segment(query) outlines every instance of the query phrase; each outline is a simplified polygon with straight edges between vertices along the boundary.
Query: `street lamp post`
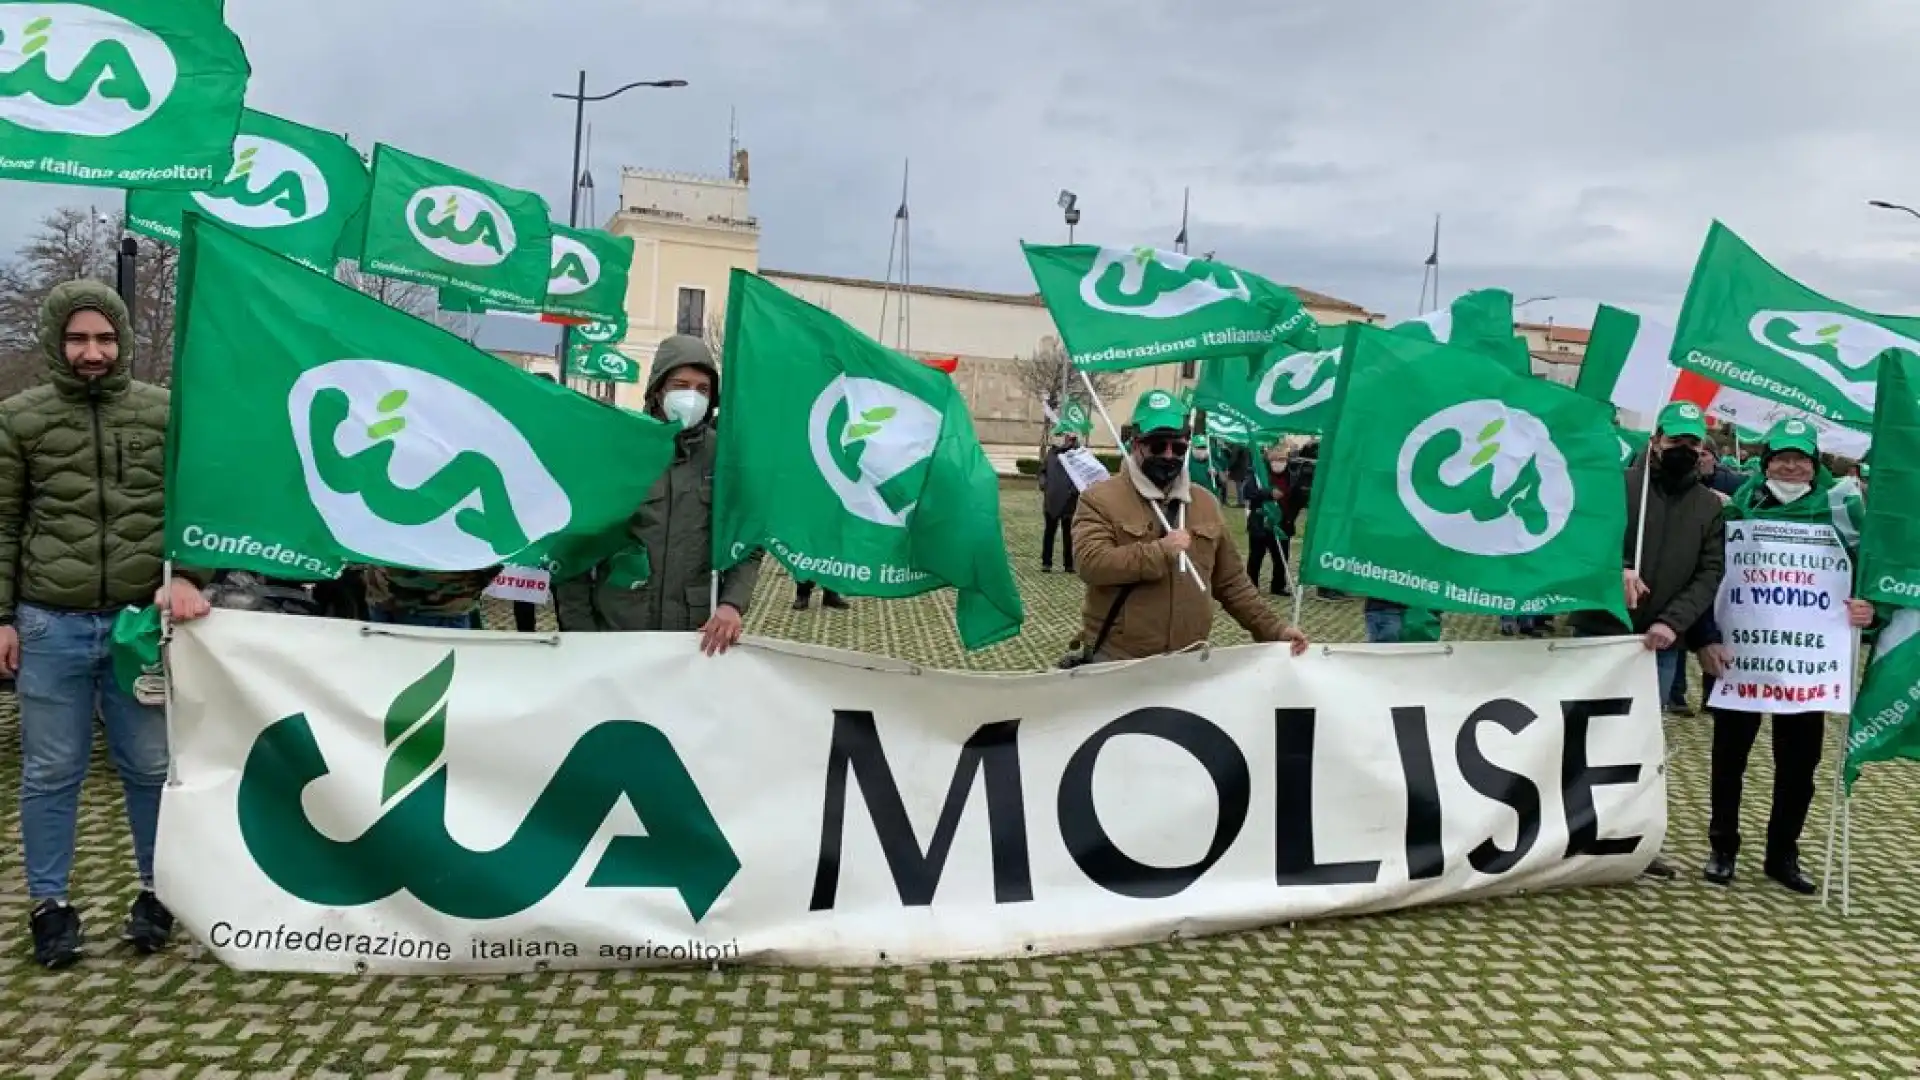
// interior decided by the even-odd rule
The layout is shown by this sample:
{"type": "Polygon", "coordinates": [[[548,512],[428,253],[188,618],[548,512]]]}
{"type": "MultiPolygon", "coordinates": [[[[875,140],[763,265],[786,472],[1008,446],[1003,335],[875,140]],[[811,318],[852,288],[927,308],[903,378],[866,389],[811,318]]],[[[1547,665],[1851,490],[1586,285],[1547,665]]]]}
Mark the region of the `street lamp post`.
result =
{"type": "MultiPolygon", "coordinates": [[[[571,94],[558,93],[551,95],[557,99],[573,101],[576,105],[576,119],[569,184],[570,194],[568,224],[569,228],[578,227],[581,184],[585,105],[589,102],[606,101],[636,88],[653,88],[666,89],[687,87],[688,83],[682,79],[670,79],[633,82],[607,93],[598,95],[587,95],[587,74],[584,69],[579,72],[577,93],[571,94]]],[[[565,371],[571,336],[571,326],[563,327],[560,349],[560,365],[563,385],[572,385],[565,371]]]]}
{"type": "Polygon", "coordinates": [[[1908,206],[1880,200],[1868,200],[1868,205],[1875,208],[1902,212],[1920,219],[1920,212],[1908,206]]]}

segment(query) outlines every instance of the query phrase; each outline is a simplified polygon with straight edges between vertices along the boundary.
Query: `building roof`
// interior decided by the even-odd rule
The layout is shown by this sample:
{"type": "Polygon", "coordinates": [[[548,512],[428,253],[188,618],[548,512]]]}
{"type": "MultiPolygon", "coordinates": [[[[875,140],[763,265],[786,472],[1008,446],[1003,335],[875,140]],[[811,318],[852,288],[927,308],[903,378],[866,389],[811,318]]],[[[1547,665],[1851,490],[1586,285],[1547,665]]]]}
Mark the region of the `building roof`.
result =
{"type": "Polygon", "coordinates": [[[1577,356],[1565,353],[1542,352],[1534,351],[1529,354],[1532,359],[1538,361],[1549,364],[1571,366],[1583,366],[1582,360],[1577,356]]]}
{"type": "MultiPolygon", "coordinates": [[[[1038,293],[1021,294],[920,285],[912,285],[907,289],[910,294],[1043,308],[1044,304],[1038,293]]],[[[885,282],[869,279],[769,269],[761,269],[760,276],[858,288],[884,289],[889,286],[885,282]]],[[[1290,286],[1303,303],[1310,307],[1339,310],[1365,316],[1372,315],[1364,307],[1305,288],[1290,286]]]]}
{"type": "Polygon", "coordinates": [[[1521,331],[1540,331],[1545,333],[1547,341],[1583,345],[1589,344],[1590,330],[1586,328],[1549,323],[1545,324],[1535,323],[1515,323],[1515,329],[1521,331]]]}

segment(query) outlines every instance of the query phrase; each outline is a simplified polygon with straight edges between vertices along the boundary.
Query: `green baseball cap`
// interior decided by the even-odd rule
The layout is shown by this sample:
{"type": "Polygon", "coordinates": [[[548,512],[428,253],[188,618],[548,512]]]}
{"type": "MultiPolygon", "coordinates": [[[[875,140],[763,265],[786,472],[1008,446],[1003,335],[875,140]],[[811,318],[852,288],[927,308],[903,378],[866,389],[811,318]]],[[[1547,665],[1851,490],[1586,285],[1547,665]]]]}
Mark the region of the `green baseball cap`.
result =
{"type": "Polygon", "coordinates": [[[1764,442],[1766,452],[1769,456],[1782,451],[1797,451],[1817,460],[1819,455],[1817,432],[1813,425],[1804,420],[1790,417],[1779,421],[1767,432],[1764,442]]]}
{"type": "Polygon", "coordinates": [[[1699,406],[1691,402],[1679,401],[1668,404],[1659,414],[1656,431],[1666,437],[1678,437],[1691,436],[1704,441],[1708,435],[1704,415],[1699,406]]]}
{"type": "Polygon", "coordinates": [[[1132,416],[1132,426],[1139,434],[1167,430],[1183,432],[1187,430],[1187,410],[1176,394],[1163,390],[1156,389],[1145,392],[1138,400],[1132,416]]]}

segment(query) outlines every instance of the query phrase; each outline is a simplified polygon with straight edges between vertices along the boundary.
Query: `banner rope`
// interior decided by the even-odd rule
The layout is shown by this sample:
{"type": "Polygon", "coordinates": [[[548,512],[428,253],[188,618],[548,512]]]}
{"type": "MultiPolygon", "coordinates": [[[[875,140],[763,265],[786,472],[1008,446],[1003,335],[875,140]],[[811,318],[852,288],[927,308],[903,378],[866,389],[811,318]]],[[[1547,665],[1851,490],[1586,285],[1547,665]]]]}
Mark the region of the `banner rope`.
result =
{"type": "Polygon", "coordinates": [[[559,632],[527,634],[508,632],[406,626],[395,624],[362,624],[359,631],[363,637],[376,636],[446,641],[451,640],[474,644],[543,645],[557,647],[563,645],[562,636],[559,632]]]}

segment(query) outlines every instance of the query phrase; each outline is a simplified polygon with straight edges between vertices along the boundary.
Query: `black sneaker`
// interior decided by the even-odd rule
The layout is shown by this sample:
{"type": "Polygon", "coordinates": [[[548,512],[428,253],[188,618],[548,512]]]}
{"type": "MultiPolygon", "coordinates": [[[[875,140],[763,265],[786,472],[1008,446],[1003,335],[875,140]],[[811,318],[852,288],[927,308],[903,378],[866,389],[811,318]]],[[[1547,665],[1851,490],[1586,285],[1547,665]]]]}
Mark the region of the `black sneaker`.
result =
{"type": "Polygon", "coordinates": [[[822,604],[823,609],[834,610],[848,610],[850,605],[845,599],[834,593],[827,593],[823,599],[822,604]]]}
{"type": "Polygon", "coordinates": [[[143,890],[137,896],[130,910],[123,937],[139,954],[146,955],[156,953],[168,945],[174,926],[174,917],[151,890],[143,890]]]}
{"type": "Polygon", "coordinates": [[[1662,881],[1673,880],[1676,876],[1676,871],[1662,859],[1656,856],[1642,872],[1642,876],[1648,879],[1662,881]]]}
{"type": "Polygon", "coordinates": [[[49,970],[59,970],[74,966],[82,957],[82,928],[79,913],[68,903],[46,899],[33,909],[30,919],[35,962],[49,970]]]}

